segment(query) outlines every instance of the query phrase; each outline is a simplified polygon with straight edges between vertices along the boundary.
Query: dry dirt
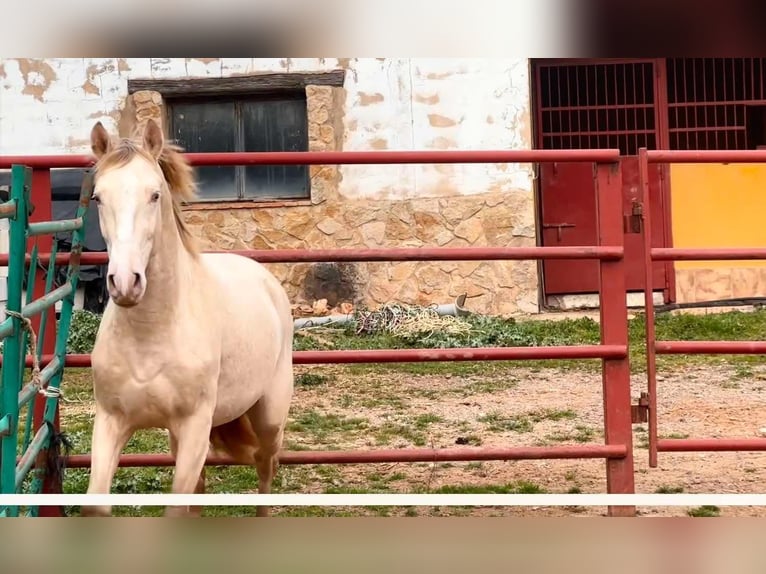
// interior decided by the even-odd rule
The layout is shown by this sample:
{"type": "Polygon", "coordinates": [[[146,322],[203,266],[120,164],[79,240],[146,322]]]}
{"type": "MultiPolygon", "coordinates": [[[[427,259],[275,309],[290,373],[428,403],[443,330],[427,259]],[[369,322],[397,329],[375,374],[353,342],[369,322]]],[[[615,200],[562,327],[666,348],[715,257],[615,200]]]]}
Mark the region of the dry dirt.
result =
{"type": "MultiPolygon", "coordinates": [[[[486,446],[521,446],[603,441],[601,372],[547,369],[515,369],[499,375],[415,375],[401,372],[381,371],[352,375],[340,368],[301,368],[299,372],[322,373],[328,378],[316,385],[297,387],[292,418],[313,414],[322,417],[336,415],[352,422],[317,434],[310,424],[294,428],[287,433],[288,448],[390,448],[413,446],[454,447],[459,436],[486,446]]],[[[766,371],[763,367],[697,366],[659,374],[659,437],[757,437],[766,423],[766,371]]],[[[605,461],[595,460],[549,460],[439,464],[350,465],[337,467],[339,474],[308,480],[301,492],[324,492],[328,487],[370,489],[370,476],[394,492],[408,492],[411,488],[504,485],[524,480],[549,492],[567,492],[574,488],[584,493],[606,493],[605,461]]],[[[691,493],[760,493],[766,481],[766,453],[660,453],[658,468],[649,468],[646,425],[634,425],[634,449],[637,493],[654,493],[661,489],[691,493]]],[[[462,510],[463,515],[605,515],[605,508],[555,508],[487,509],[462,510]]],[[[687,507],[641,508],[638,513],[645,516],[685,516],[687,507]]],[[[766,516],[765,508],[721,507],[721,516],[766,516]]],[[[633,376],[632,397],[646,389],[644,375],[633,376]]],[[[282,473],[295,472],[295,467],[282,467],[282,473]]]]}

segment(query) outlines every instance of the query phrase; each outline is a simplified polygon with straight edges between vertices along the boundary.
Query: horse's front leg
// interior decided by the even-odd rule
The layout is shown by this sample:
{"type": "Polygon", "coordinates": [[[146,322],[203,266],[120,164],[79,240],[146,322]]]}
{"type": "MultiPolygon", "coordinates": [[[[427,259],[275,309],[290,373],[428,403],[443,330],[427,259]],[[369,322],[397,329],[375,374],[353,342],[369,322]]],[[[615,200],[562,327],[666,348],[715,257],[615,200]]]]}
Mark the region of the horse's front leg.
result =
{"type": "MultiPolygon", "coordinates": [[[[194,493],[197,494],[204,494],[205,490],[205,471],[204,466],[200,474],[194,493]]],[[[173,458],[176,459],[178,450],[178,441],[175,435],[171,431],[170,436],[170,448],[173,458]]],[[[202,510],[202,506],[190,506],[187,513],[191,516],[201,516],[202,510]]]]}
{"type": "MultiPolygon", "coordinates": [[[[97,405],[92,436],[92,453],[89,482],[87,494],[109,494],[111,489],[112,481],[118,465],[120,453],[125,446],[133,431],[123,418],[109,414],[102,408],[97,405]]],[[[110,516],[113,508],[109,505],[101,506],[83,506],[81,510],[81,516],[110,516]]]]}
{"type": "MultiPolygon", "coordinates": [[[[173,494],[192,494],[199,490],[199,484],[209,448],[210,432],[212,424],[212,413],[207,412],[183,419],[170,430],[175,452],[175,465],[172,489],[173,494]]],[[[190,510],[188,506],[176,506],[166,508],[165,516],[187,516],[190,510]]]]}

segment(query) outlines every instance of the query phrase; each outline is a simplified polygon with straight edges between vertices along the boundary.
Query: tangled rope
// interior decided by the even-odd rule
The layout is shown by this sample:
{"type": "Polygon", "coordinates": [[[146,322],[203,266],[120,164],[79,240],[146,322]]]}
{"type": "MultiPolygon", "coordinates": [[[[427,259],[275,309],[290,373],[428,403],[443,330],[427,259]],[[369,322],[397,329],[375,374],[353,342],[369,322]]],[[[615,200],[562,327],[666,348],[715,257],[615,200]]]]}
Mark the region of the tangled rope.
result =
{"type": "Polygon", "coordinates": [[[472,328],[469,323],[457,317],[449,315],[439,315],[435,307],[425,307],[395,303],[384,305],[376,310],[361,310],[356,312],[356,334],[370,334],[384,332],[402,336],[424,335],[429,336],[436,332],[444,333],[452,335],[462,335],[470,333],[472,328]]]}
{"type": "Polygon", "coordinates": [[[22,323],[22,328],[28,332],[29,336],[29,348],[32,359],[32,373],[30,381],[35,388],[37,388],[39,393],[47,397],[61,397],[61,391],[57,388],[49,388],[47,384],[43,387],[41,376],[41,371],[37,351],[37,337],[32,326],[31,320],[20,313],[6,309],[5,314],[12,317],[18,318],[22,323]]]}

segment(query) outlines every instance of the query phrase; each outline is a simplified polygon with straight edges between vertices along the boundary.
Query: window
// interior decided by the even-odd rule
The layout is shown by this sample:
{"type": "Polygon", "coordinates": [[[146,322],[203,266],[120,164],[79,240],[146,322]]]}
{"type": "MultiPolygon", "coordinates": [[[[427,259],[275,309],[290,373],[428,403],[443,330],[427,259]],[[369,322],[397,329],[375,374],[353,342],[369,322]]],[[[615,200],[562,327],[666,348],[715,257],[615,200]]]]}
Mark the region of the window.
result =
{"type": "MultiPolygon", "coordinates": [[[[167,98],[166,103],[171,137],[188,152],[287,151],[308,151],[308,124],[305,90],[296,90],[272,95],[202,98],[167,98]]],[[[203,166],[196,168],[201,201],[234,201],[241,200],[260,201],[310,198],[309,168],[304,165],[266,165],[262,166],[203,166]]]]}
{"type": "Polygon", "coordinates": [[[670,149],[732,150],[755,149],[766,144],[764,109],[766,102],[766,58],[672,58],[667,60],[667,82],[670,149]]]}
{"type": "Polygon", "coordinates": [[[652,61],[613,63],[548,63],[536,65],[539,99],[539,118],[538,139],[544,149],[618,148],[623,155],[636,155],[641,147],[656,148],[658,128],[655,115],[654,68],[652,61]]]}

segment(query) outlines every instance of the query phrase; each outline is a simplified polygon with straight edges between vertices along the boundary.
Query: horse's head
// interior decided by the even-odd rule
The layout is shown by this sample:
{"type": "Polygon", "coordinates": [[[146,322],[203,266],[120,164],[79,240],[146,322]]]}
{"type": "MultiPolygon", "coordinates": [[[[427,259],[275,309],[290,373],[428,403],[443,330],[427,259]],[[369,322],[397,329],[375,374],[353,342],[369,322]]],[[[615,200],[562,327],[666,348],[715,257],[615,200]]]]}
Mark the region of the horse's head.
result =
{"type": "Polygon", "coordinates": [[[140,302],[147,288],[146,270],[158,236],[162,219],[161,210],[172,208],[168,186],[159,163],[160,156],[163,152],[164,140],[160,127],[150,119],[144,131],[141,146],[137,145],[128,140],[122,140],[115,146],[100,121],[91,130],[91,148],[97,159],[93,200],[97,205],[100,227],[109,255],[107,284],[110,296],[117,305],[130,308],[140,302]]]}

